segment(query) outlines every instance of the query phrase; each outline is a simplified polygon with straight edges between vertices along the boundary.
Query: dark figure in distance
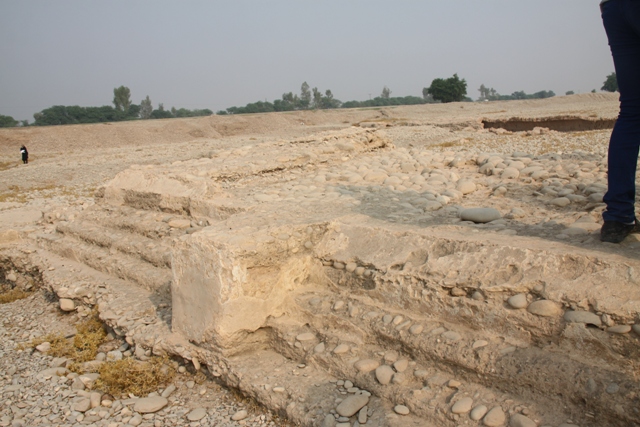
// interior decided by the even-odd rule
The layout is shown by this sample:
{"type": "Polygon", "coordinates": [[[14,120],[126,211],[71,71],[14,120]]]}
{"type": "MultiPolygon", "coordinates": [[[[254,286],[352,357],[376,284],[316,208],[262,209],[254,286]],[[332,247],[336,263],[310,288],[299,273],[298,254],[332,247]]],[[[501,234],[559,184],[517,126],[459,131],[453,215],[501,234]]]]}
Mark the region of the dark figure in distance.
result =
{"type": "Polygon", "coordinates": [[[608,154],[608,190],[604,197],[606,209],[603,215],[604,223],[601,230],[601,238],[602,242],[621,243],[630,233],[640,233],[640,223],[635,216],[635,183],[640,141],[640,0],[603,0],[600,5],[603,22],[612,54],[620,95],[620,111],[610,139],[608,154]]]}
{"type": "Polygon", "coordinates": [[[22,145],[20,149],[21,154],[23,163],[26,164],[28,163],[28,152],[26,146],[22,145]]]}

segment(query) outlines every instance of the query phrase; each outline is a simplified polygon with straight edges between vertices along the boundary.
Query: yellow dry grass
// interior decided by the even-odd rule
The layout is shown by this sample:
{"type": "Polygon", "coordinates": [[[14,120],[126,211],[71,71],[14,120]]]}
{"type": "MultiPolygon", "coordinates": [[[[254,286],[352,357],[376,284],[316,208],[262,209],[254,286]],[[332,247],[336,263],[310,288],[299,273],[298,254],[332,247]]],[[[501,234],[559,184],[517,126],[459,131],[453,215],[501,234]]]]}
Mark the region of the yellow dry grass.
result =
{"type": "Polygon", "coordinates": [[[0,294],[0,304],[4,304],[13,302],[17,300],[23,299],[28,297],[33,293],[26,292],[16,288],[8,291],[0,294]]]}
{"type": "Polygon", "coordinates": [[[136,396],[142,396],[154,391],[167,384],[173,379],[175,372],[169,365],[167,358],[154,357],[147,361],[139,361],[132,358],[125,358],[121,360],[106,362],[100,366],[99,371],[100,376],[96,383],[96,387],[101,390],[114,396],[122,396],[130,393],[136,396]]]}

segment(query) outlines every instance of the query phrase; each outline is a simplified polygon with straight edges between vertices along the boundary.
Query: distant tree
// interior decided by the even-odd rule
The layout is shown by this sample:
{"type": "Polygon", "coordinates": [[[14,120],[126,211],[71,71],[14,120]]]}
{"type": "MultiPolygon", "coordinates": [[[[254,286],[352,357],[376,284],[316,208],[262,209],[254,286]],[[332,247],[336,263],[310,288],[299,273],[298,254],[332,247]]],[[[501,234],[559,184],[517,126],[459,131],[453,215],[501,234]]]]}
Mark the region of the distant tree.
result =
{"type": "Polygon", "coordinates": [[[123,86],[118,87],[114,89],[114,97],[113,102],[115,109],[124,112],[128,111],[131,104],[131,99],[130,88],[123,86]]]}
{"type": "Polygon", "coordinates": [[[309,85],[308,85],[306,81],[302,83],[301,88],[301,92],[299,100],[299,109],[306,109],[310,108],[311,104],[312,96],[309,85]]]}
{"type": "Polygon", "coordinates": [[[434,100],[440,101],[444,103],[449,102],[460,102],[465,98],[467,85],[466,81],[463,79],[459,79],[458,75],[454,74],[453,76],[447,79],[438,78],[433,80],[430,87],[423,89],[423,97],[426,89],[426,93],[432,96],[434,100]]]}
{"type": "Polygon", "coordinates": [[[151,118],[151,114],[153,110],[152,104],[148,95],[147,95],[145,99],[141,101],[140,106],[140,112],[139,114],[141,119],[149,119],[151,118]]]}
{"type": "Polygon", "coordinates": [[[390,98],[391,90],[386,86],[384,86],[381,94],[381,98],[388,99],[390,98]]]}
{"type": "Polygon", "coordinates": [[[543,90],[535,93],[531,95],[526,95],[531,99],[543,99],[553,97],[555,96],[555,94],[552,90],[546,91],[543,90]]]}
{"type": "Polygon", "coordinates": [[[614,72],[607,76],[605,81],[602,86],[601,90],[610,92],[614,92],[618,91],[618,86],[616,74],[615,72],[614,72]]]}
{"type": "Polygon", "coordinates": [[[576,93],[572,90],[570,90],[566,92],[565,95],[572,95],[576,93]]]}
{"type": "Polygon", "coordinates": [[[320,92],[316,86],[312,90],[313,95],[312,104],[312,108],[315,109],[321,109],[323,106],[323,96],[321,90],[320,92]]]}
{"type": "Polygon", "coordinates": [[[13,127],[17,126],[18,122],[18,121],[13,118],[14,117],[4,115],[0,115],[0,127],[13,127]]]}
{"type": "Polygon", "coordinates": [[[21,125],[22,127],[26,127],[29,126],[29,121],[27,120],[21,120],[21,125]]]}
{"type": "Polygon", "coordinates": [[[164,107],[163,103],[159,103],[158,105],[158,109],[152,111],[151,116],[151,118],[155,119],[174,118],[173,114],[169,111],[165,110],[164,107]]]}
{"type": "Polygon", "coordinates": [[[126,114],[127,118],[137,118],[140,116],[141,106],[136,104],[131,104],[128,109],[126,114]]]}
{"type": "Polygon", "coordinates": [[[321,104],[323,109],[330,109],[339,108],[342,103],[339,100],[335,99],[331,91],[332,90],[326,90],[325,93],[324,97],[322,99],[321,104]]]}
{"type": "Polygon", "coordinates": [[[592,89],[591,93],[596,93],[596,89],[592,89]]]}
{"type": "Polygon", "coordinates": [[[484,84],[481,84],[480,88],[477,90],[480,92],[480,96],[478,99],[478,101],[484,101],[489,99],[489,97],[490,93],[488,88],[486,88],[484,84]]]}
{"type": "Polygon", "coordinates": [[[275,111],[292,111],[299,108],[300,102],[299,98],[291,92],[282,95],[282,99],[273,101],[275,111]]]}

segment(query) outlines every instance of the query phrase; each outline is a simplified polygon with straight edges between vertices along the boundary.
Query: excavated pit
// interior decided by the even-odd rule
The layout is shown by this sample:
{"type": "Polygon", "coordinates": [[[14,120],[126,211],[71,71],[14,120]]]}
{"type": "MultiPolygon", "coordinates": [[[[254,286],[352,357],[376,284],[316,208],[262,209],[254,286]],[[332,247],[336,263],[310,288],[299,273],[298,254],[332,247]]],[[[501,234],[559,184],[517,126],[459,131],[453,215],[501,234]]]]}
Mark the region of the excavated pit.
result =
{"type": "Polygon", "coordinates": [[[606,118],[600,118],[565,116],[555,116],[557,117],[537,118],[524,118],[514,117],[506,119],[483,119],[482,124],[485,129],[498,128],[513,132],[517,132],[530,131],[537,127],[544,128],[560,132],[570,132],[587,131],[607,129],[611,129],[615,126],[616,119],[606,118]]]}
{"type": "MultiPolygon", "coordinates": [[[[35,236],[39,251],[23,255],[41,272],[43,286],[81,306],[97,306],[101,317],[116,334],[153,353],[180,356],[280,414],[303,426],[335,426],[339,400],[353,395],[366,400],[366,426],[436,426],[515,425],[522,416],[538,426],[627,426],[640,424],[638,370],[640,271],[636,240],[617,247],[599,244],[596,237],[606,175],[602,161],[582,151],[554,154],[451,152],[426,148],[398,149],[388,135],[376,129],[352,128],[285,140],[259,142],[232,150],[216,150],[208,157],[165,165],[134,166],[122,172],[96,193],[96,204],[72,214],[46,213],[43,218],[49,229],[35,236]],[[461,213],[468,207],[495,208],[501,214],[497,220],[462,221],[461,213]],[[485,418],[481,406],[503,422],[485,418]],[[352,382],[353,388],[338,386],[336,380],[352,382]],[[397,404],[407,408],[409,415],[400,415],[397,404]]],[[[560,131],[577,130],[570,126],[607,126],[606,121],[568,119],[560,131]]],[[[556,129],[542,119],[521,122],[556,129]]],[[[362,413],[345,415],[353,426],[362,413]]]]}

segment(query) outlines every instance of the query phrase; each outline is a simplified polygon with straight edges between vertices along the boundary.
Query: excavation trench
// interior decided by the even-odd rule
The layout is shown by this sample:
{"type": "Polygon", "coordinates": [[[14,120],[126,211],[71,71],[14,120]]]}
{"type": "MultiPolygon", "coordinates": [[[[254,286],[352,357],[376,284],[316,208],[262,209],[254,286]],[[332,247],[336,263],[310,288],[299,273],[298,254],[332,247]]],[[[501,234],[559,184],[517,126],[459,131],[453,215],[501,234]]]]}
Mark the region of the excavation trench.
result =
{"type": "Polygon", "coordinates": [[[546,128],[560,132],[570,132],[609,129],[614,127],[616,119],[594,118],[587,118],[567,116],[560,117],[538,118],[533,119],[520,118],[516,117],[502,120],[483,119],[482,123],[485,129],[496,128],[500,128],[514,132],[530,131],[537,127],[546,128]]]}

